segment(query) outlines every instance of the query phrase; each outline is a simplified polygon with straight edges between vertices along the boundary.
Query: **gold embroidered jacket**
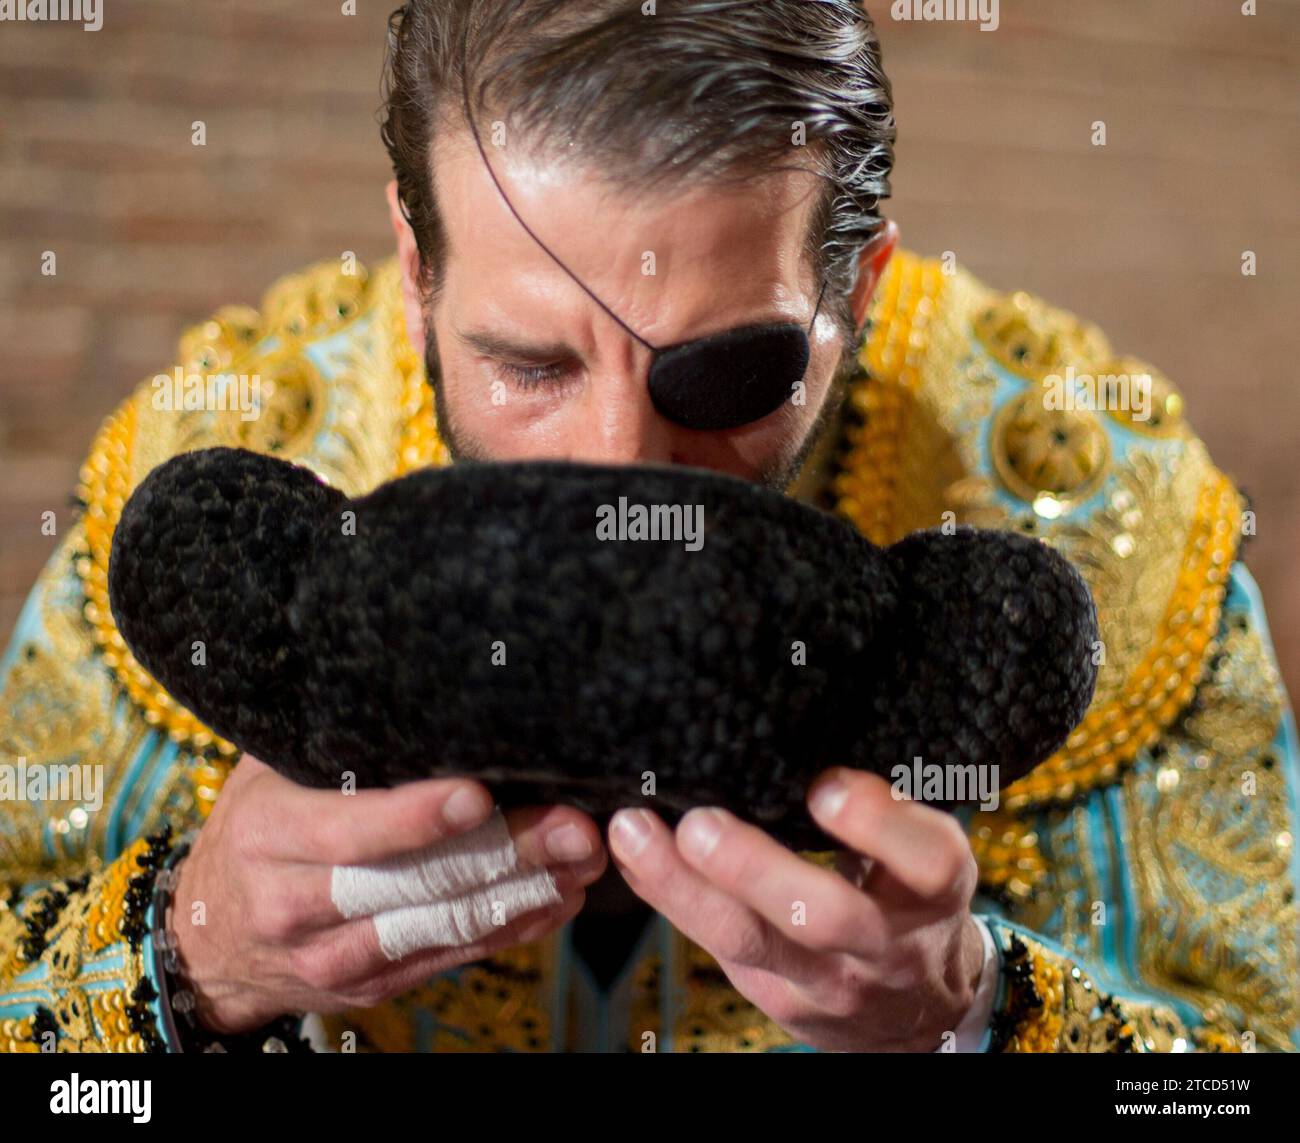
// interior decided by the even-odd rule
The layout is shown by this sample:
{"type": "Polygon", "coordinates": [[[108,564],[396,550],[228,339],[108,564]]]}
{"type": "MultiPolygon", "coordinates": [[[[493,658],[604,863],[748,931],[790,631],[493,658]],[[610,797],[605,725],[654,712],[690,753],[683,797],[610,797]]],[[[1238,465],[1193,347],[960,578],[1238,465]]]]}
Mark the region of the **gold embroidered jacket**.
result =
{"type": "MultiPolygon", "coordinates": [[[[1000,811],[965,819],[982,874],[978,908],[994,932],[1003,968],[987,1048],[1014,1051],[1291,1050],[1299,1046],[1295,733],[1278,678],[1257,591],[1237,556],[1250,513],[1187,424],[1179,391],[1150,365],[1114,354],[1100,330],[1023,293],[1000,294],[960,271],[900,253],[879,286],[826,477],[799,487],[881,544],[948,521],[1038,534],[1075,561],[1097,601],[1105,657],[1093,706],[1063,749],[1005,792],[1000,811]],[[1048,401],[1045,387],[1065,375],[1106,388],[1143,374],[1152,377],[1150,417],[1098,410],[1124,402],[1048,401]]],[[[423,370],[403,331],[395,264],[368,275],[323,264],[276,284],[259,310],[230,306],[181,338],[181,374],[258,374],[264,403],[256,420],[209,407],[160,410],[163,385],[146,381],[105,421],[80,474],[80,511],[32,591],[0,667],[0,760],[11,772],[91,764],[103,770],[102,799],[67,801],[9,791],[0,808],[0,1049],[141,1050],[159,1046],[151,942],[123,913],[152,829],[202,823],[236,754],[165,693],[124,647],[107,604],[106,573],[113,528],[127,496],[149,470],[177,452],[224,443],[291,457],[353,496],[418,466],[446,463],[423,370]]],[[[450,1051],[618,1048],[671,1050],[805,1050],[737,995],[712,960],[658,917],[615,987],[599,990],[563,933],[441,976],[391,1004],[327,1019],[323,1032],[337,1047],[349,1031],[362,1049],[450,1051]]]]}

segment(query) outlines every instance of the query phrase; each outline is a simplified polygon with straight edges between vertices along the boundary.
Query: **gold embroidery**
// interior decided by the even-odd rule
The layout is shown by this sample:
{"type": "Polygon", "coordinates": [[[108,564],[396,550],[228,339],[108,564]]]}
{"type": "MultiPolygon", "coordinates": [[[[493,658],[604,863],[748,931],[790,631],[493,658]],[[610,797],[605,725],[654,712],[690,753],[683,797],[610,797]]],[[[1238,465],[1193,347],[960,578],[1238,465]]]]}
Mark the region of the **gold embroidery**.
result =
{"type": "Polygon", "coordinates": [[[551,1033],[548,999],[553,988],[556,934],[544,940],[504,950],[487,960],[435,978],[416,989],[382,1005],[322,1017],[331,1047],[340,1045],[346,1032],[353,1032],[363,1046],[379,1052],[544,1052],[549,1050],[551,1033]],[[427,1012],[438,1025],[427,1040],[416,1040],[416,1030],[423,1022],[414,1013],[427,1012]]]}
{"type": "Polygon", "coordinates": [[[395,475],[400,476],[419,468],[428,466],[441,467],[450,463],[450,456],[438,433],[432,387],[428,382],[425,366],[409,342],[395,264],[389,272],[393,284],[382,292],[380,321],[389,329],[391,358],[393,366],[401,380],[402,402],[402,426],[395,475]]]}
{"type": "Polygon", "coordinates": [[[1033,959],[1032,980],[1035,994],[1040,998],[1041,1008],[1037,1019],[1022,1026],[1012,1038],[1005,1050],[1016,1052],[1052,1052],[1057,1049],[1067,1014],[1063,1011],[1065,1003],[1064,972],[1059,964],[1038,957],[1033,959]]]}
{"type": "Polygon", "coordinates": [[[1038,942],[1014,935],[1005,958],[1011,991],[1004,1017],[995,1017],[994,1050],[1006,1052],[1164,1053],[1205,1052],[1242,1052],[1239,1034],[1214,1011],[1206,1011],[1206,1023],[1189,1029],[1172,1008],[1160,1004],[1106,995],[1099,990],[1085,971],[1052,953],[1038,942]]]}
{"type": "Polygon", "coordinates": [[[899,499],[910,491],[901,477],[908,424],[914,414],[928,323],[942,302],[945,281],[937,265],[896,257],[878,287],[872,311],[870,332],[860,356],[868,375],[851,385],[844,435],[845,443],[839,471],[832,483],[836,509],[876,544],[888,544],[899,537],[899,499]]]}
{"type": "Polygon", "coordinates": [[[253,451],[277,454],[288,459],[300,456],[318,434],[329,402],[324,380],[315,364],[297,346],[268,352],[257,362],[266,406],[260,416],[237,425],[233,443],[253,451]]]}
{"type": "Polygon", "coordinates": [[[253,348],[260,336],[261,318],[256,309],[245,306],[228,306],[222,308],[208,321],[188,329],[182,334],[179,344],[179,360],[184,373],[217,373],[229,371],[238,359],[253,348]]]}
{"type": "Polygon", "coordinates": [[[153,386],[143,385],[103,424],[80,475],[87,552],[75,563],[86,597],[85,613],[105,662],[149,723],[193,750],[230,758],[237,752],[180,705],[136,661],[115,627],[108,600],[107,573],[113,532],[125,502],[139,481],[162,461],[189,450],[220,445],[254,448],[300,462],[352,496],[362,494],[391,476],[428,463],[446,463],[446,453],[438,437],[423,367],[408,343],[402,326],[397,264],[391,259],[371,278],[362,270],[349,276],[327,262],[282,280],[267,292],[261,316],[246,307],[229,307],[183,336],[180,350],[185,370],[258,375],[264,383],[262,415],[246,421],[238,408],[220,410],[155,408],[153,386]],[[367,320],[374,325],[332,344],[332,336],[351,323],[367,320]]]}
{"type": "Polygon", "coordinates": [[[0,1051],[17,1054],[22,1053],[32,1054],[41,1052],[41,1045],[36,1041],[35,1028],[35,1016],[18,1019],[11,1018],[0,1021],[0,1051]]]}
{"type": "Polygon", "coordinates": [[[94,766],[99,799],[83,788],[81,800],[64,800],[53,786],[44,800],[19,799],[6,803],[6,828],[0,835],[0,859],[11,878],[43,879],[98,865],[94,854],[105,850],[110,813],[94,809],[94,800],[107,808],[123,794],[124,769],[111,762],[135,755],[144,735],[138,724],[115,713],[116,690],[93,654],[93,636],[79,613],[80,587],[71,568],[71,555],[84,541],[81,524],[75,524],[41,574],[34,591],[39,601],[40,633],[16,648],[16,657],[0,692],[0,707],[7,715],[0,723],[0,753],[9,759],[25,758],[29,768],[72,767],[94,766]]]}
{"type": "Polygon", "coordinates": [[[1283,708],[1279,685],[1257,632],[1239,615],[1225,638],[1219,666],[1202,689],[1194,713],[1166,737],[1154,772],[1125,786],[1126,838],[1138,899],[1140,974],[1155,987],[1203,1006],[1209,1001],[1236,1009],[1233,1023],[1252,1031],[1262,1046],[1289,1051],[1291,1032],[1300,1020],[1300,982],[1296,980],[1298,911],[1290,879],[1291,837],[1286,810],[1286,777],[1272,746],[1283,708]]]}
{"type": "MultiPolygon", "coordinates": [[[[88,953],[98,952],[123,940],[123,924],[125,917],[125,897],[131,878],[139,872],[133,861],[118,860],[105,869],[96,887],[97,893],[88,894],[89,907],[85,914],[84,947],[88,953]]],[[[145,846],[138,842],[129,852],[134,853],[144,852],[145,846]]]]}
{"type": "Polygon", "coordinates": [[[76,570],[81,578],[86,601],[83,614],[92,626],[106,666],[123,686],[148,725],[164,729],[174,740],[187,742],[197,749],[213,747],[225,754],[234,754],[234,745],[218,738],[179,704],[138,664],[115,626],[108,597],[108,568],[113,531],[131,489],[131,442],[135,440],[140,396],[129,399],[106,421],[81,472],[80,496],[87,507],[83,519],[88,553],[76,559],[76,570]]]}
{"type": "Polygon", "coordinates": [[[672,938],[675,943],[679,978],[675,983],[682,1002],[674,1027],[674,1049],[683,1052],[760,1052],[796,1043],[787,1033],[733,989],[724,973],[709,954],[674,930],[672,938]]]}
{"type": "Polygon", "coordinates": [[[233,767],[233,763],[225,759],[214,759],[209,761],[196,763],[187,770],[192,786],[194,803],[200,822],[206,821],[219,794],[233,767]]]}
{"type": "MultiPolygon", "coordinates": [[[[994,1047],[996,1051],[1016,1053],[1101,1053],[1160,1050],[1153,1044],[1138,1038],[1136,1027],[1123,1007],[1097,990],[1090,977],[1077,966],[1047,950],[1041,943],[1011,932],[1004,956],[1004,971],[1008,981],[1009,996],[1003,1011],[994,1020],[994,1047]]],[[[1162,1009],[1160,1019],[1172,1021],[1176,1030],[1182,1031],[1173,1013],[1162,1009]]]]}
{"type": "MultiPolygon", "coordinates": [[[[1131,763],[1141,749],[1153,743],[1187,705],[1195,691],[1217,627],[1237,538],[1231,523],[1240,513],[1240,498],[1227,478],[1215,473],[1202,490],[1174,590],[1135,670],[1125,678],[1122,693],[1109,701],[1095,699],[1079,727],[1070,735],[1064,748],[1003,792],[1003,806],[1012,811],[1051,801],[1066,802],[1096,786],[1113,782],[1123,767],[1131,763]]],[[[1130,635],[1140,639],[1140,630],[1130,635]]]]}
{"type": "Polygon", "coordinates": [[[992,426],[990,448],[996,471],[1011,492],[1027,501],[1037,502],[1042,494],[1049,494],[1060,509],[1087,499],[1100,487],[1110,470],[1110,441],[1095,413],[1085,410],[1046,409],[1040,393],[1030,391],[1003,406],[992,426]]]}
{"type": "Polygon", "coordinates": [[[1154,437],[1169,437],[1186,435],[1182,398],[1167,377],[1147,363],[1131,356],[1113,357],[1108,340],[1099,328],[1020,290],[996,299],[975,316],[971,327],[991,356],[1017,377],[1038,384],[1048,377],[1063,378],[1072,369],[1085,394],[1116,420],[1137,433],[1154,437]],[[1149,415],[1139,419],[1142,404],[1132,397],[1132,386],[1145,378],[1150,378],[1152,400],[1149,415]],[[1123,386],[1130,386],[1127,401],[1123,386]]]}
{"type": "Polygon", "coordinates": [[[1027,901],[1047,872],[1047,867],[1039,847],[1037,834],[1030,824],[1012,815],[996,812],[979,814],[972,822],[969,839],[980,870],[980,884],[983,889],[1002,899],[1014,902],[1027,901]]]}
{"type": "Polygon", "coordinates": [[[663,975],[661,955],[650,954],[642,958],[634,971],[629,1002],[627,1046],[628,1051],[641,1053],[646,1050],[646,1034],[651,1033],[657,1046],[661,1032],[660,994],[663,975]]]}
{"type": "Polygon", "coordinates": [[[1199,1027],[1193,1030],[1193,1035],[1198,1051],[1213,1053],[1230,1053],[1239,1054],[1243,1052],[1240,1035],[1233,1029],[1199,1027]]]}
{"type": "Polygon", "coordinates": [[[280,336],[297,339],[318,339],[334,332],[367,310],[375,298],[368,288],[370,276],[364,267],[357,263],[350,274],[336,261],[323,261],[297,273],[282,278],[265,293],[262,309],[264,317],[263,332],[273,331],[280,336]]]}
{"type": "Polygon", "coordinates": [[[131,1030],[126,1010],[129,1002],[129,995],[123,988],[92,993],[89,997],[91,1024],[100,1029],[105,1050],[123,1050],[117,1045],[130,1045],[134,1040],[136,1047],[128,1050],[141,1050],[143,1046],[138,1037],[131,1030]]]}
{"type": "Polygon", "coordinates": [[[1283,714],[1284,704],[1281,681],[1276,668],[1257,631],[1243,614],[1238,614],[1230,621],[1217,653],[1218,665],[1198,690],[1196,703],[1180,727],[1188,738],[1204,746],[1207,751],[1225,759],[1245,760],[1251,754],[1272,745],[1283,714]]]}
{"type": "MultiPolygon", "coordinates": [[[[107,868],[90,877],[83,891],[73,893],[48,932],[39,963],[45,971],[42,979],[13,988],[14,977],[33,967],[24,959],[19,941],[9,932],[11,911],[0,912],[0,946],[10,954],[0,969],[0,987],[7,987],[12,996],[38,1004],[53,1016],[58,1052],[142,1052],[147,1049],[143,1039],[125,1020],[125,1006],[145,975],[140,954],[125,944],[121,930],[125,895],[130,879],[141,871],[135,859],[149,850],[149,840],[141,837],[107,868]]],[[[0,1051],[40,1051],[34,1017],[5,1021],[0,1027],[0,1051]]],[[[23,905],[29,915],[59,888],[59,883],[30,896],[23,905]]]]}
{"type": "Polygon", "coordinates": [[[1008,370],[1026,380],[1035,381],[1048,374],[1061,374],[1069,367],[1082,370],[1103,362],[1110,357],[1109,343],[1100,329],[1023,291],[1017,291],[997,298],[973,317],[972,328],[993,357],[1008,370]]]}
{"type": "Polygon", "coordinates": [[[1151,648],[1151,633],[1157,629],[1178,584],[1200,491],[1204,487],[1207,472],[1203,452],[1190,463],[1168,464],[1152,454],[1134,450],[1109,487],[1103,502],[1085,519],[1060,524],[1052,533],[1052,541],[1084,574],[1097,605],[1099,625],[1106,652],[1092,705],[1098,708],[1123,697],[1128,681],[1151,648]]]}
{"type": "Polygon", "coordinates": [[[13,976],[27,967],[21,956],[20,941],[26,930],[24,922],[14,907],[14,893],[15,886],[6,885],[4,889],[5,899],[0,902],[0,987],[6,985],[13,976]]]}
{"type": "Polygon", "coordinates": [[[1107,413],[1133,432],[1155,438],[1167,438],[1187,435],[1183,398],[1167,377],[1148,363],[1132,357],[1123,357],[1113,363],[1111,370],[1114,374],[1129,377],[1131,386],[1135,378],[1150,377],[1150,407],[1146,419],[1140,419],[1138,415],[1141,411],[1136,401],[1107,401],[1107,413]]]}
{"type": "Polygon", "coordinates": [[[1102,958],[1102,926],[1095,923],[1091,910],[1096,902],[1108,900],[1111,895],[1110,887],[1104,886],[1094,856],[1094,846],[1097,842],[1091,817],[1086,806],[1080,803],[1070,811],[1070,836],[1073,848],[1063,862],[1064,868],[1057,871],[1058,882],[1071,883],[1076,908],[1064,918],[1061,944],[1069,951],[1088,956],[1094,963],[1102,958]]]}

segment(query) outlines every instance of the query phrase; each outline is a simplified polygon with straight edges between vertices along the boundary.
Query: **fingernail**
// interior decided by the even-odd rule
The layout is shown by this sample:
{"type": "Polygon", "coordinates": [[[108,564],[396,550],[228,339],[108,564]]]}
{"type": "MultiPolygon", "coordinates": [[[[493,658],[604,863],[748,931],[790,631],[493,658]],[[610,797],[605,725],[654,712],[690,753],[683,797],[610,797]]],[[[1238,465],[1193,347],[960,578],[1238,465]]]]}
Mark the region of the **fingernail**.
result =
{"type": "Polygon", "coordinates": [[[458,828],[466,828],[480,823],[490,813],[492,806],[491,800],[484,791],[470,787],[458,789],[444,804],[443,817],[451,825],[458,828]]]}
{"type": "Polygon", "coordinates": [[[590,857],[594,850],[591,841],[576,825],[567,824],[554,830],[546,836],[545,845],[548,854],[557,861],[565,863],[578,862],[590,857]]]}
{"type": "Polygon", "coordinates": [[[698,859],[705,859],[713,852],[721,836],[721,816],[716,809],[696,809],[689,812],[684,818],[679,828],[679,841],[686,851],[698,859]]]}
{"type": "Polygon", "coordinates": [[[839,779],[830,779],[818,785],[810,799],[810,807],[816,816],[828,820],[834,818],[846,801],[849,792],[847,784],[839,779]]]}
{"type": "Polygon", "coordinates": [[[611,841],[622,857],[635,858],[644,850],[651,837],[652,829],[648,814],[644,809],[621,810],[612,818],[610,827],[611,841]]]}

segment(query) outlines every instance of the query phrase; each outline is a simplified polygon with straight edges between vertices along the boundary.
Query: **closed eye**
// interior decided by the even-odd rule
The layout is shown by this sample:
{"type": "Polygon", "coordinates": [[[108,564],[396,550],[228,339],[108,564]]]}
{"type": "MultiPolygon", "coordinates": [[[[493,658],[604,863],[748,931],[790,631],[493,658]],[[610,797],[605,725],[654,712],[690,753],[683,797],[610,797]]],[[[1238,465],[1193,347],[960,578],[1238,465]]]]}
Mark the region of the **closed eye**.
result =
{"type": "Polygon", "coordinates": [[[566,365],[562,362],[539,364],[526,364],[504,361],[494,361],[491,366],[500,376],[521,391],[530,391],[548,387],[557,387],[566,374],[566,365]]]}

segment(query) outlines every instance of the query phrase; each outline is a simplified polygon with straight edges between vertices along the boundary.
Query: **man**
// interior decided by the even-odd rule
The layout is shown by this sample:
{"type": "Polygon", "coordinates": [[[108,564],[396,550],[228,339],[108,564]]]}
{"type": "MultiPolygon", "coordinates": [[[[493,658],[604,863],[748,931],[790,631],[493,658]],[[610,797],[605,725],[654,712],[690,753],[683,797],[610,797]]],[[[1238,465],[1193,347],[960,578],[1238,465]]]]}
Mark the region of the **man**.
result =
{"type": "Polygon", "coordinates": [[[30,766],[101,764],[102,809],[75,797],[7,802],[3,834],[10,904],[0,915],[0,1037],[7,1048],[295,1047],[296,1013],[319,1013],[318,1046],[394,1050],[1288,1050],[1298,1046],[1294,738],[1252,581],[1237,560],[1244,502],[1188,428],[1174,387],[1147,365],[1115,356],[1100,331],[1023,294],[998,295],[970,277],[895,251],[895,232],[878,214],[892,160],[893,114],[870,20],[849,0],[636,5],[555,0],[414,0],[393,18],[384,137],[398,177],[388,191],[398,257],[370,278],[350,265],[317,267],[274,288],[260,312],[226,309],[181,341],[184,372],[253,374],[273,382],[255,419],[209,403],[175,409],[147,384],[106,423],[83,472],[84,515],[37,584],[3,664],[2,750],[30,766]],[[158,687],[126,650],[106,604],[106,568],[113,527],[129,491],[167,455],[232,443],[299,460],[352,495],[417,466],[473,457],[696,464],[784,488],[838,511],[878,542],[958,521],[1028,531],[1057,546],[1082,569],[1099,604],[1102,674],[1092,709],[1062,750],[1004,793],[1000,811],[953,819],[831,759],[808,795],[811,814],[844,848],[836,867],[792,853],[728,814],[702,807],[672,830],[646,810],[616,814],[606,835],[571,807],[539,807],[505,815],[513,861],[548,874],[557,897],[457,944],[440,943],[389,961],[378,935],[384,906],[339,907],[339,869],[393,870],[491,826],[489,792],[466,779],[354,795],[300,789],[214,737],[158,687]],[[730,427],[702,429],[663,414],[646,383],[657,352],[714,333],[776,321],[808,329],[809,365],[780,406],[730,427]],[[159,867],[177,858],[170,910],[146,908],[159,867]],[[202,824],[188,854],[155,829],[202,824]]]}

